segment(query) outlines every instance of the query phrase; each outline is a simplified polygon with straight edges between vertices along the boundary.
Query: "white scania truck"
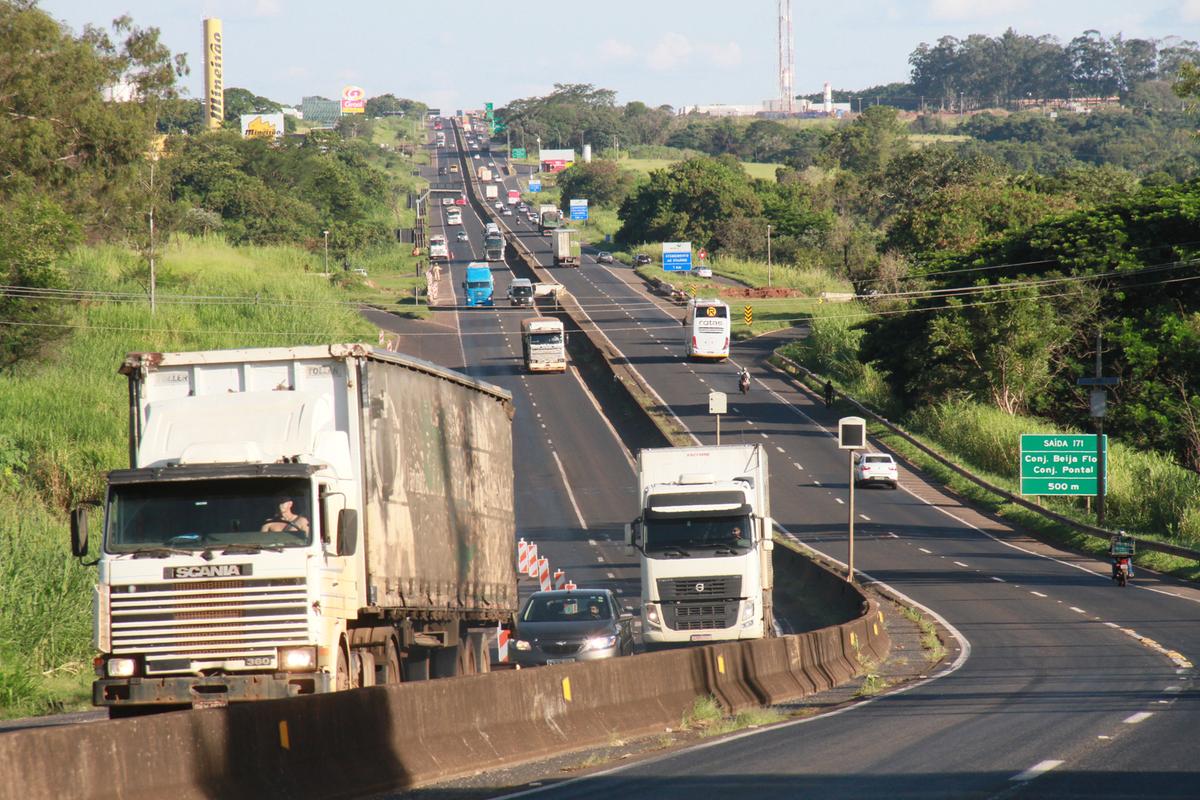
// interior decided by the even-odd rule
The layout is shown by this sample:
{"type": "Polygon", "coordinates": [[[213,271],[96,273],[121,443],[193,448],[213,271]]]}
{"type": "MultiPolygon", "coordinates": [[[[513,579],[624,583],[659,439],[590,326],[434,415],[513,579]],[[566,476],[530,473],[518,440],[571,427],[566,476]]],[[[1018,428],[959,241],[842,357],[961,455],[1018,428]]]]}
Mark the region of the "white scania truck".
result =
{"type": "MultiPolygon", "coordinates": [[[[100,535],[94,623],[98,677],[93,686],[93,702],[120,717],[153,708],[208,705],[333,691],[361,686],[488,670],[485,630],[510,623],[518,602],[513,550],[515,530],[510,393],[433,364],[355,344],[201,352],[129,354],[120,370],[128,377],[129,468],[110,472],[100,535]]],[[[72,550],[80,558],[89,552],[86,505],[72,514],[72,550]]]]}
{"type": "Polygon", "coordinates": [[[641,503],[638,517],[626,527],[626,544],[638,551],[641,571],[643,639],[647,645],[763,638],[771,632],[773,522],[770,516],[767,457],[763,445],[730,445],[720,446],[642,449],[638,455],[639,497],[641,503]]]}

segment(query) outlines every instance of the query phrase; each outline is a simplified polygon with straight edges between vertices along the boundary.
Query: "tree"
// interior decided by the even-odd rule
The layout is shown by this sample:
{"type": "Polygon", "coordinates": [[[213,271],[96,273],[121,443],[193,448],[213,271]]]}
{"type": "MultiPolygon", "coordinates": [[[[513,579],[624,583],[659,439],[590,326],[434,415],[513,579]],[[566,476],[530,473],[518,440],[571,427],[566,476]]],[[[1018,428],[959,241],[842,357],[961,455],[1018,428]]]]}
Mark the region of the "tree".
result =
{"type": "Polygon", "coordinates": [[[879,173],[895,155],[908,151],[908,136],[906,124],[899,120],[897,109],[885,106],[874,106],[867,109],[852,122],[837,129],[827,142],[825,156],[832,163],[846,169],[861,173],[879,173]]]}
{"type": "Polygon", "coordinates": [[[1072,39],[1067,48],[1072,64],[1072,80],[1077,90],[1086,96],[1105,97],[1114,94],[1120,86],[1119,75],[1119,64],[1116,50],[1112,42],[1103,38],[1097,30],[1086,30],[1082,35],[1072,39]]]}
{"type": "Polygon", "coordinates": [[[557,184],[560,189],[564,211],[570,198],[587,198],[591,204],[599,206],[617,207],[628,196],[636,181],[635,175],[620,167],[618,162],[610,160],[595,160],[589,163],[578,162],[557,176],[557,184]]]}
{"type": "Polygon", "coordinates": [[[0,327],[0,367],[11,366],[29,355],[44,343],[61,335],[65,330],[55,326],[63,321],[63,302],[47,296],[45,290],[66,289],[67,285],[61,272],[55,268],[55,263],[79,237],[79,229],[69,215],[52,200],[26,195],[13,202],[0,206],[0,279],[9,288],[0,293],[0,316],[7,324],[0,327]]]}
{"type": "Polygon", "coordinates": [[[229,87],[224,90],[224,119],[226,126],[240,128],[240,115],[272,113],[276,113],[282,110],[282,105],[267,98],[253,94],[250,90],[236,87],[229,87]]]}
{"type": "Polygon", "coordinates": [[[738,215],[752,217],[761,214],[762,204],[740,164],[733,157],[717,158],[702,157],[685,160],[666,169],[653,171],[647,182],[638,187],[620,206],[619,215],[623,222],[617,238],[624,243],[691,240],[694,246],[711,247],[719,222],[738,215]]]}
{"type": "Polygon", "coordinates": [[[397,98],[394,94],[389,93],[367,99],[365,105],[365,115],[369,118],[388,116],[398,116],[423,117],[427,111],[427,106],[423,103],[403,98],[397,98]]]}

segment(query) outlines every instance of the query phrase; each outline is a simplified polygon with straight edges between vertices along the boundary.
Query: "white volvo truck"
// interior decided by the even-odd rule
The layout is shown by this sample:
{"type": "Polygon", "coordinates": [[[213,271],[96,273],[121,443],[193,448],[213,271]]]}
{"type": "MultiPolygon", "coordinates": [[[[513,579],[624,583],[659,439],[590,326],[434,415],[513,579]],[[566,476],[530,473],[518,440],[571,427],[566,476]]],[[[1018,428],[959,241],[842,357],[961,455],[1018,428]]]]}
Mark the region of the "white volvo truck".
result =
{"type": "MultiPolygon", "coordinates": [[[[99,539],[94,629],[98,660],[92,700],[116,717],[156,708],[268,699],[488,670],[483,630],[510,623],[518,602],[513,552],[515,533],[510,393],[434,364],[356,344],[177,353],[133,353],[120,369],[128,378],[130,468],[110,472],[99,539]]],[[[72,549],[78,557],[89,553],[86,505],[72,514],[72,549]]]]}
{"type": "Polygon", "coordinates": [[[769,510],[768,466],[765,448],[759,444],[645,449],[638,453],[640,515],[626,527],[626,544],[639,553],[642,593],[643,640],[648,645],[764,638],[771,630],[773,523],[769,510]]]}

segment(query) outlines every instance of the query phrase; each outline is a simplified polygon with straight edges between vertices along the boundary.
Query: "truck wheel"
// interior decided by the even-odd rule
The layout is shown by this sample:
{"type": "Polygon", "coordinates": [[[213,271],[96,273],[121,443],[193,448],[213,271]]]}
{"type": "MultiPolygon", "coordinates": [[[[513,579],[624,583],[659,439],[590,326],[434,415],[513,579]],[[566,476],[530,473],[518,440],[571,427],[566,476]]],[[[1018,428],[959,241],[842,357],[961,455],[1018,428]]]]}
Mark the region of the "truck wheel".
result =
{"type": "Polygon", "coordinates": [[[348,659],[344,646],[339,646],[337,652],[337,657],[335,669],[335,691],[345,691],[351,688],[351,680],[348,659]]]}
{"type": "Polygon", "coordinates": [[[382,662],[378,663],[378,672],[377,683],[389,685],[402,683],[403,677],[399,654],[395,639],[388,638],[384,647],[384,652],[382,662]]]}

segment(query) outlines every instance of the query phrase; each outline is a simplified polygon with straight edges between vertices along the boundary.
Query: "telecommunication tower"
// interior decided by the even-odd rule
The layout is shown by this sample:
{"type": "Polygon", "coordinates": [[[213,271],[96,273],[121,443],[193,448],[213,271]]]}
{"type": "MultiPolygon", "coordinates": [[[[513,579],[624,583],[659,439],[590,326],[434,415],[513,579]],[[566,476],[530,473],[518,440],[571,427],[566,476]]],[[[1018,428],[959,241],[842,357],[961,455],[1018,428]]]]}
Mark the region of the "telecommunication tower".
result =
{"type": "Polygon", "coordinates": [[[794,104],[793,78],[794,72],[794,55],[790,0],[778,0],[778,65],[779,73],[780,111],[789,114],[794,112],[794,104]]]}

